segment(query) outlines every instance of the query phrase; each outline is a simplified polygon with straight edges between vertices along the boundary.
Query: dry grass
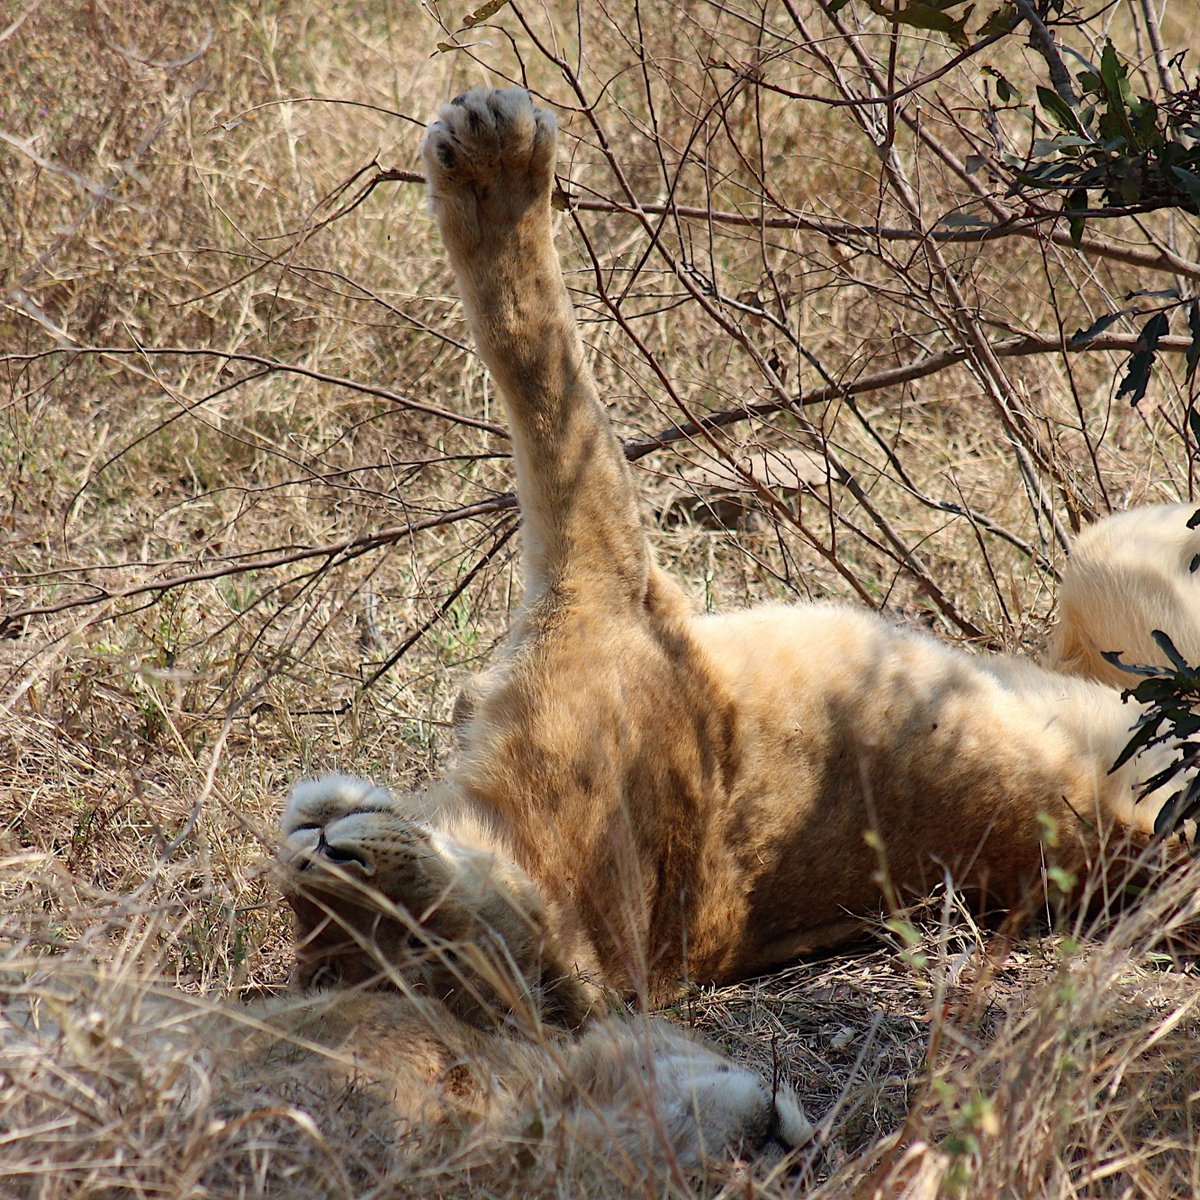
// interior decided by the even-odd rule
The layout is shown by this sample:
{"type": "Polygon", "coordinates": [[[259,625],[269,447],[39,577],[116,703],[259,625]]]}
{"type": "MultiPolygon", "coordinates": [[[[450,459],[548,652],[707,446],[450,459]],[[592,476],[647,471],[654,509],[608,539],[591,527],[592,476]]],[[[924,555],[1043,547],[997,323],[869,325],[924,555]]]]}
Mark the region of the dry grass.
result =
{"type": "MultiPolygon", "coordinates": [[[[430,9],[414,4],[218,5],[65,1],[17,6],[0,37],[0,590],[0,663],[0,845],[4,907],[2,988],[15,998],[32,974],[93,980],[109,1033],[0,1070],[0,1175],[16,1193],[49,1197],[132,1194],[469,1195],[479,1190],[469,1173],[414,1177],[380,1165],[351,1103],[328,1098],[288,1134],[204,1123],[213,1115],[161,1062],[112,1063],[139,1025],[109,984],[171,984],[206,1004],[284,984],[288,929],[264,869],[278,801],[295,778],[334,767],[401,784],[435,771],[458,678],[488,659],[514,599],[509,475],[500,407],[470,350],[418,185],[386,182],[333,221],[374,168],[415,169],[419,129],[438,101],[484,79],[525,79],[562,112],[565,183],[581,206],[559,233],[586,334],[622,437],[639,444],[699,414],[733,413],[739,421],[644,447],[639,477],[656,512],[697,468],[767,447],[802,449],[839,464],[827,489],[759,493],[762,518],[734,531],[664,520],[654,533],[661,556],[713,607],[779,597],[852,596],[961,639],[1036,653],[1050,610],[1063,530],[1110,506],[1190,494],[1193,465],[1177,430],[1190,401],[1181,369],[1165,365],[1142,412],[1113,400],[1123,353],[1006,358],[992,379],[963,363],[928,379],[852,394],[854,382],[962,344],[965,332],[1071,334],[1135,289],[1196,284],[1033,238],[943,244],[941,267],[926,244],[853,233],[613,212],[625,182],[641,200],[752,214],[768,184],[771,213],[899,228],[910,216],[880,181],[879,159],[846,111],[754,86],[756,61],[776,88],[834,96],[819,50],[854,66],[819,15],[801,10],[821,38],[804,39],[777,11],[696,3],[586,11],[577,40],[574,8],[506,10],[448,54],[430,9]]],[[[694,993],[677,1011],[741,1055],[787,1073],[823,1124],[819,1146],[789,1166],[693,1186],[725,1195],[1056,1197],[1196,1194],[1193,888],[1182,880],[1104,930],[996,940],[947,903],[917,920],[918,947],[895,941],[736,989],[694,993]]],[[[964,202],[962,181],[901,126],[897,152],[919,195],[923,228],[964,202]]],[[[923,125],[955,147],[982,79],[970,62],[924,100],[923,125]]],[[[1189,221],[1159,214],[1096,232],[1112,245],[1196,245],[1189,221]]],[[[937,47],[906,39],[897,61],[909,73],[944,61],[937,47]]],[[[1037,73],[1016,45],[990,55],[1017,82],[1037,73]]],[[[562,1196],[599,1190],[600,1176],[586,1169],[559,1182],[562,1196]]],[[[1178,49],[1198,26],[1191,0],[1167,32],[1178,49]]],[[[883,36],[868,24],[861,43],[878,56],[883,36]]],[[[647,1181],[645,1195],[693,1187],[647,1181]]]]}

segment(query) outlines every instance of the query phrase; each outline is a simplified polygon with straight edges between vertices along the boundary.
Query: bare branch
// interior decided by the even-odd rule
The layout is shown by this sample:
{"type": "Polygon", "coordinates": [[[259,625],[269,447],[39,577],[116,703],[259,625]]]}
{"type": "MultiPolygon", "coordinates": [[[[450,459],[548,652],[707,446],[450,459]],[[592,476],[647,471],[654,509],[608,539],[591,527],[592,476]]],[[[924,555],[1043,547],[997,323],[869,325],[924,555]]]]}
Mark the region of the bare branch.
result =
{"type": "Polygon", "coordinates": [[[1158,15],[1152,0],[1139,0],[1139,6],[1153,54],[1159,79],[1159,83],[1165,97],[1172,93],[1168,67],[1168,59],[1163,46],[1158,15]]]}
{"type": "Polygon", "coordinates": [[[502,426],[408,397],[384,388],[260,355],[238,351],[198,347],[61,346],[50,350],[0,355],[0,362],[28,362],[55,355],[120,357],[167,356],[208,357],[257,365],[266,373],[280,372],[299,376],[387,400],[401,408],[422,413],[450,423],[481,430],[507,440],[509,432],[502,426]]]}
{"type": "Polygon", "coordinates": [[[1059,96],[1073,109],[1078,105],[1078,99],[1071,81],[1070,74],[1062,60],[1050,30],[1038,14],[1030,0],[1014,0],[1017,9],[1030,26],[1030,43],[1045,62],[1052,85],[1059,96]]]}
{"type": "Polygon", "coordinates": [[[399,647],[384,660],[361,685],[360,691],[366,691],[397,664],[414,645],[439,621],[443,619],[463,593],[504,548],[519,527],[519,521],[511,521],[506,528],[501,530],[491,545],[477,560],[468,571],[464,572],[456,584],[430,616],[416,626],[403,641],[399,647]]]}
{"type": "Polygon", "coordinates": [[[344,561],[405,539],[423,531],[510,510],[517,506],[513,495],[504,495],[417,520],[368,533],[292,550],[255,552],[243,561],[231,562],[122,588],[100,588],[92,595],[75,597],[52,604],[0,612],[0,637],[20,636],[20,624],[29,619],[168,591],[185,585],[234,576],[252,571],[269,570],[315,558],[335,558],[344,561]]]}
{"type": "MultiPolygon", "coordinates": [[[[688,422],[668,428],[643,441],[626,443],[627,458],[634,461],[675,441],[692,438],[703,428],[718,428],[792,409],[794,405],[820,405],[836,399],[903,385],[930,376],[965,362],[969,356],[965,347],[954,347],[901,366],[887,369],[840,383],[834,383],[806,391],[798,399],[772,400],[706,415],[694,425],[688,422]]],[[[1029,335],[991,344],[991,352],[998,358],[1020,358],[1061,352],[1064,345],[1056,338],[1029,335]]],[[[1097,351],[1135,352],[1140,344],[1138,335],[1104,334],[1079,345],[1066,344],[1069,353],[1097,351]]],[[[1158,341],[1157,350],[1185,353],[1191,344],[1189,337],[1169,336],[1158,341]]]]}
{"type": "MultiPolygon", "coordinates": [[[[1012,237],[1044,241],[1088,255],[1144,269],[1200,280],[1200,262],[1184,258],[1163,245],[1152,249],[1124,245],[1085,234],[1077,243],[1068,231],[1046,226],[1061,223],[1062,212],[1048,210],[1037,215],[1005,216],[994,224],[977,228],[946,227],[918,230],[908,227],[871,225],[825,219],[788,209],[776,213],[730,211],[676,203],[624,202],[603,196],[582,196],[560,191],[555,202],[575,212],[622,213],[637,218],[639,213],[649,216],[669,216],[734,227],[809,231],[836,240],[863,240],[889,242],[987,243],[1012,237]]],[[[366,182],[351,202],[325,221],[334,220],[356,206],[381,182],[403,182],[424,186],[424,177],[417,172],[386,168],[366,182]]],[[[1086,215],[1096,217],[1125,215],[1126,209],[1089,209],[1086,215]]]]}

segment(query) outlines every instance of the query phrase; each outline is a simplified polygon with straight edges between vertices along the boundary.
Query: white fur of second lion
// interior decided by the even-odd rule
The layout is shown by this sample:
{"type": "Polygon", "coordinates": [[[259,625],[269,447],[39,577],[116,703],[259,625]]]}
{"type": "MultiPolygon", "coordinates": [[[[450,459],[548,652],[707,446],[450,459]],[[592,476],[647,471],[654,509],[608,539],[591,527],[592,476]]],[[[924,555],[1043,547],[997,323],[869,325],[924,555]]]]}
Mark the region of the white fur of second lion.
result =
{"type": "Polygon", "coordinates": [[[524,528],[525,598],[502,658],[465,704],[460,754],[440,783],[396,802],[397,811],[507,862],[543,894],[564,958],[606,984],[654,999],[672,994],[682,977],[728,981],[844,939],[881,900],[880,866],[901,890],[920,890],[950,873],[1005,903],[1018,903],[1036,883],[1048,850],[1041,815],[1058,828],[1058,861],[1076,872],[1093,870],[1127,832],[1150,831],[1156,803],[1133,804],[1137,782],[1172,759],[1169,749],[1109,775],[1135,715],[1113,687],[1078,675],[1112,679],[1097,651],[1111,649],[1146,658],[1145,624],[1168,629],[1184,653],[1200,648],[1193,556],[1200,553],[1200,534],[1186,528],[1187,506],[1147,509],[1116,517],[1081,537],[1066,577],[1055,672],[1013,657],[968,654],[867,612],[836,605],[774,606],[703,617],[653,560],[628,466],[603,410],[579,338],[551,236],[554,122],[520,91],[476,91],[441,109],[423,149],[431,199],[477,345],[508,403],[524,528]]]}
{"type": "Polygon", "coordinates": [[[1058,598],[1059,622],[1051,648],[1051,660],[1058,669],[1101,680],[1121,689],[1129,687],[1134,677],[1102,658],[1102,652],[1122,652],[1124,663],[1163,665],[1166,657],[1150,635],[1155,629],[1166,633],[1187,662],[1200,665],[1200,532],[1187,526],[1200,510],[1198,504],[1176,504],[1144,508],[1116,514],[1088,528],[1076,539],[1058,598]]]}

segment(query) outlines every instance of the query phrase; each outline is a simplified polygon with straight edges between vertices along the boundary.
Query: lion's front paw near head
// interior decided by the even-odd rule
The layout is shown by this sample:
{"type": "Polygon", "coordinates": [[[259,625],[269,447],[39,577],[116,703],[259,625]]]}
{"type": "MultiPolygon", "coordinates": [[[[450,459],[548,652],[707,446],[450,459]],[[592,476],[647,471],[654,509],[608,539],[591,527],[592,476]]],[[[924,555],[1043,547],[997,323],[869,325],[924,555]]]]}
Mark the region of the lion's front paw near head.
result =
{"type": "Polygon", "coordinates": [[[493,230],[510,228],[530,212],[548,218],[556,146],[556,122],[552,113],[535,107],[525,89],[511,88],[496,90],[478,87],[443,105],[427,130],[422,150],[431,203],[451,255],[473,252],[493,230]]]}
{"type": "Polygon", "coordinates": [[[304,781],[295,786],[281,814],[280,823],[284,844],[281,854],[282,865],[301,871],[306,870],[315,860],[323,858],[330,863],[355,863],[364,874],[370,873],[370,866],[361,855],[342,855],[336,846],[328,841],[326,831],[333,824],[350,814],[385,811],[392,806],[390,793],[365,780],[345,775],[329,775],[319,779],[304,781]]]}
{"type": "Polygon", "coordinates": [[[782,1150],[798,1149],[810,1141],[815,1131],[790,1086],[781,1082],[769,1088],[757,1074],[703,1044],[677,1046],[655,1056],[654,1074],[663,1113],[673,1116],[683,1127],[693,1126],[697,1140],[692,1157],[698,1162],[704,1155],[755,1154],[773,1143],[782,1150]]]}

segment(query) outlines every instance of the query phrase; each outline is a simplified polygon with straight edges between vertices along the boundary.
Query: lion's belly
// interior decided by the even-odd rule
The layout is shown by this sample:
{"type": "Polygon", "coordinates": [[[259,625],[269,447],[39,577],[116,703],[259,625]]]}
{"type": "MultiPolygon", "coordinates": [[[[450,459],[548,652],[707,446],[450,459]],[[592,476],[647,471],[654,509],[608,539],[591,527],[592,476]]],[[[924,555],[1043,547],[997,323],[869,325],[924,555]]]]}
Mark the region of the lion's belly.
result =
{"type": "Polygon", "coordinates": [[[743,929],[726,962],[751,971],[846,938],[854,915],[878,910],[889,886],[899,893],[925,891],[948,874],[1005,903],[1016,903],[1043,862],[1046,826],[1037,816],[1043,812],[1060,828],[1059,852],[1069,866],[1077,865],[1082,830],[1104,822],[1112,786],[1098,765],[1113,761],[1082,746],[1080,729],[1094,716],[1099,725],[1122,723],[1119,698],[1101,688],[959,652],[861,611],[813,606],[769,609],[696,621],[697,637],[735,698],[743,748],[742,771],[729,801],[743,845],[733,847],[745,884],[743,929]]]}

